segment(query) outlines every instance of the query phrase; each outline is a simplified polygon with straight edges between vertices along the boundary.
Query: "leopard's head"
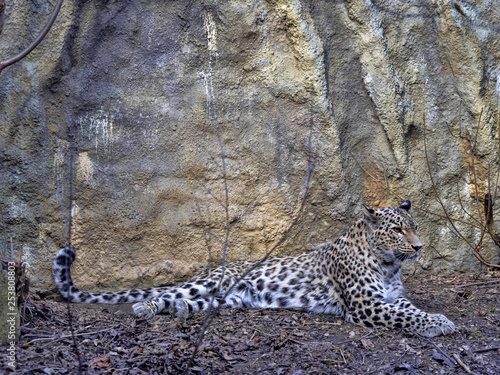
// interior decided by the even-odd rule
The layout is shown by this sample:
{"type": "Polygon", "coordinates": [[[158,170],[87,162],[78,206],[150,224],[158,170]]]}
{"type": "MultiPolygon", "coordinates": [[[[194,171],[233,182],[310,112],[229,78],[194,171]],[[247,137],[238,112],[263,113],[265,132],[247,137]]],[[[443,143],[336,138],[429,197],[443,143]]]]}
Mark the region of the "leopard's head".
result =
{"type": "Polygon", "coordinates": [[[420,237],[419,226],[417,222],[410,214],[411,204],[409,199],[398,207],[381,208],[375,210],[365,206],[365,219],[368,224],[371,246],[379,252],[388,254],[391,253],[398,259],[402,261],[413,261],[418,258],[422,244],[420,237]]]}

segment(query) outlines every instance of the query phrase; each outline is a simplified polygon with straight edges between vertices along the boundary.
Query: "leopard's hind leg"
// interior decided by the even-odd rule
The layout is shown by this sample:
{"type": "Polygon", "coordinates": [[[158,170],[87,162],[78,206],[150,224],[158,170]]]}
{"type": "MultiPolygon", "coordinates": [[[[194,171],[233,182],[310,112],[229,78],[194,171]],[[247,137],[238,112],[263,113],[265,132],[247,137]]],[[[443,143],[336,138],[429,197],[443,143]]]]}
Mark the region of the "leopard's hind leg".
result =
{"type": "Polygon", "coordinates": [[[193,313],[207,310],[213,298],[212,306],[216,308],[222,305],[229,307],[247,307],[245,302],[249,297],[249,291],[251,288],[251,283],[245,280],[241,281],[232,288],[231,287],[243,272],[245,268],[250,266],[255,262],[249,261],[243,262],[235,262],[228,264],[225,270],[223,279],[221,280],[223,273],[221,265],[203,272],[186,283],[174,288],[167,290],[160,295],[146,301],[137,303],[133,307],[134,311],[137,316],[149,319],[162,312],[166,312],[180,319],[186,318],[193,313]],[[230,288],[231,294],[226,298],[224,298],[225,293],[229,292],[230,288]]]}
{"type": "Polygon", "coordinates": [[[143,317],[147,319],[151,319],[158,314],[163,312],[167,312],[179,320],[186,319],[194,313],[207,310],[210,304],[211,299],[213,298],[212,306],[216,308],[220,305],[222,301],[220,298],[213,296],[209,296],[195,299],[177,298],[173,297],[171,293],[164,293],[162,296],[153,298],[147,301],[134,304],[133,306],[134,312],[138,317],[143,317]]]}
{"type": "MultiPolygon", "coordinates": [[[[169,313],[176,318],[180,319],[184,319],[195,312],[207,310],[211,299],[214,298],[213,306],[217,308],[222,299],[216,296],[219,290],[218,285],[220,281],[215,278],[210,279],[200,279],[194,280],[175,288],[166,291],[159,296],[146,301],[137,303],[133,305],[134,312],[137,316],[149,319],[160,313],[165,312],[169,313]]],[[[223,286],[228,285],[224,281],[223,286]]]]}

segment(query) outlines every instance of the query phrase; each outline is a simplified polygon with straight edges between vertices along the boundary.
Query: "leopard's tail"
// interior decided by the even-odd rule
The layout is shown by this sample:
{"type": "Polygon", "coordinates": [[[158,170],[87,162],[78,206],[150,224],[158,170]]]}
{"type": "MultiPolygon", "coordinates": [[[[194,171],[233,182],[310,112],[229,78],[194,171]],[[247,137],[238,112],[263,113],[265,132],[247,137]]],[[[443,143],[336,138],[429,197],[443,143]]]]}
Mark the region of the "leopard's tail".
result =
{"type": "Polygon", "coordinates": [[[90,293],[79,290],[74,284],[72,280],[70,271],[71,265],[75,259],[76,255],[75,250],[70,247],[65,247],[60,250],[54,260],[52,269],[55,282],[62,296],[71,302],[82,303],[96,303],[113,304],[122,303],[141,302],[160,295],[166,290],[164,289],[151,288],[145,289],[137,289],[115,292],[90,293]]]}

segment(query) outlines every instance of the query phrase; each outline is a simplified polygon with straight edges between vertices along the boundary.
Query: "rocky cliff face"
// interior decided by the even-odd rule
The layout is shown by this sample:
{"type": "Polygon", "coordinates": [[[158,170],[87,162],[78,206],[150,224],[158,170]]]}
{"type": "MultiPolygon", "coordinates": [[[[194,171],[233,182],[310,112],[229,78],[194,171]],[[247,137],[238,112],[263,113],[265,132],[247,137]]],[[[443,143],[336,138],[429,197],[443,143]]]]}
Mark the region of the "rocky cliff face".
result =
{"type": "MultiPolygon", "coordinates": [[[[293,253],[335,238],[360,215],[362,202],[374,206],[397,205],[409,197],[420,210],[414,211],[421,224],[426,251],[417,270],[437,273],[480,268],[467,243],[455,236],[435,198],[426,163],[424,145],[425,120],[428,157],[438,192],[459,230],[472,244],[480,241],[480,231],[465,223],[483,218],[483,196],[498,187],[498,103],[500,92],[500,12],[492,1],[309,1],[305,0],[231,1],[109,1],[65,2],[54,28],[33,54],[0,74],[1,209],[2,249],[22,243],[34,286],[41,291],[51,287],[50,261],[60,246],[64,246],[69,215],[73,216],[72,241],[79,249],[73,275],[80,286],[92,288],[168,282],[196,271],[199,267],[221,261],[226,224],[226,185],[228,193],[228,220],[232,223],[227,254],[229,260],[260,257],[277,242],[296,217],[311,161],[315,162],[304,211],[294,237],[276,252],[293,253]],[[74,182],[73,208],[69,214],[70,181],[74,182]]],[[[0,60],[11,56],[33,39],[52,9],[46,2],[8,1],[0,41],[0,60]]],[[[485,236],[483,255],[493,262],[498,262],[498,248],[485,236]]]]}

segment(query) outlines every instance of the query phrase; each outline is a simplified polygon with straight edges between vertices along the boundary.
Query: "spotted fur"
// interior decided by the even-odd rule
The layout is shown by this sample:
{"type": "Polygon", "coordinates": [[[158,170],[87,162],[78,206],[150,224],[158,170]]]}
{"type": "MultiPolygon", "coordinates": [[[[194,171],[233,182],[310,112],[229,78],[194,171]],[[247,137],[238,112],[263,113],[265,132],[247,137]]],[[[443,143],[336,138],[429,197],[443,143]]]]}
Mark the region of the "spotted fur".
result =
{"type": "Polygon", "coordinates": [[[133,308],[136,315],[149,319],[162,312],[167,312],[178,318],[186,318],[194,312],[206,310],[212,297],[214,306],[257,308],[287,308],[342,316],[347,320],[370,328],[379,326],[393,328],[406,328],[427,337],[453,333],[455,325],[442,314],[431,314],[420,310],[404,297],[404,290],[401,280],[401,266],[403,262],[416,260],[422,246],[417,222],[410,215],[411,201],[406,201],[400,207],[374,209],[364,206],[364,216],[356,222],[341,236],[333,242],[321,245],[314,251],[296,256],[277,256],[266,260],[254,268],[241,281],[236,280],[249,268],[257,264],[253,261],[247,261],[228,263],[222,280],[222,266],[203,271],[186,283],[175,287],[137,289],[119,292],[91,293],[84,292],[75,287],[70,277],[70,265],[75,259],[75,251],[68,247],[61,249],[53,262],[53,274],[61,294],[72,302],[117,304],[135,302],[133,308]],[[236,281],[228,296],[224,298],[226,292],[236,281]]]}

